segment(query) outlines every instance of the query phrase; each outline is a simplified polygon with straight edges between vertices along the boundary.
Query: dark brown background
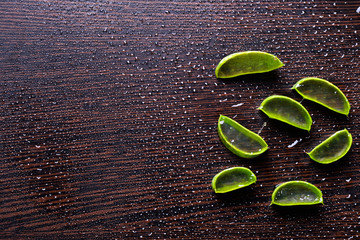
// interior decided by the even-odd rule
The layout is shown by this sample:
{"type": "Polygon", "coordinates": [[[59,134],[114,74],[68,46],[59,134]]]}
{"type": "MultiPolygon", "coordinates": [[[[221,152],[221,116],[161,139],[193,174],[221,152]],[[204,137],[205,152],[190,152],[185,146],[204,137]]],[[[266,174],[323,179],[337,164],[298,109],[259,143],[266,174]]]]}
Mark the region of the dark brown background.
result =
{"type": "Polygon", "coordinates": [[[360,14],[355,13],[360,1],[304,1],[200,0],[182,1],[156,0],[152,1],[138,0],[119,1],[113,0],[26,0],[22,1],[2,0],[0,4],[0,164],[0,228],[2,238],[23,239],[205,239],[359,239],[360,232],[359,203],[360,179],[359,146],[359,64],[360,14]],[[264,98],[273,94],[281,94],[301,100],[290,88],[297,80],[309,76],[317,76],[334,82],[347,95],[352,107],[349,118],[337,115],[308,101],[302,101],[315,120],[310,135],[268,119],[256,109],[264,98]],[[266,122],[261,134],[271,147],[267,153],[256,159],[240,159],[225,148],[218,139],[216,125],[219,114],[227,115],[257,133],[266,122]],[[275,54],[285,63],[285,67],[273,72],[222,80],[215,79],[214,70],[220,59],[232,52],[258,50],[275,54]],[[287,180],[306,180],[318,186],[324,193],[324,205],[313,208],[285,209],[268,206],[275,185],[287,180]],[[336,131],[346,127],[353,134],[354,142],[350,153],[338,162],[327,166],[321,166],[310,160],[305,153],[336,131]],[[234,166],[250,167],[256,174],[259,181],[250,188],[225,196],[215,196],[210,185],[212,177],[221,170],[234,166]]]}

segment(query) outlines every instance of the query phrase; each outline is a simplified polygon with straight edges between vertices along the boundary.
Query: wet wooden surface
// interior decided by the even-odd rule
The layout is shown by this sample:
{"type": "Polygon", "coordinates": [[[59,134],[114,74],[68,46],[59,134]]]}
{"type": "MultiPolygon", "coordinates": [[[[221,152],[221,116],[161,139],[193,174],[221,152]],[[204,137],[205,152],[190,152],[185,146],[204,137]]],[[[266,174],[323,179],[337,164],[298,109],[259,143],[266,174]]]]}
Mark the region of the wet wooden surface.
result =
{"type": "Polygon", "coordinates": [[[233,1],[229,0],[159,1],[100,1],[30,0],[18,1],[2,0],[0,4],[0,227],[2,238],[17,239],[241,239],[359,239],[359,193],[360,189],[359,136],[359,64],[360,14],[355,13],[360,1],[233,1]],[[316,76],[332,81],[347,95],[352,107],[349,117],[342,117],[307,101],[302,102],[312,115],[314,122],[310,135],[268,119],[256,109],[264,98],[273,94],[281,94],[301,100],[290,88],[297,80],[309,76],[316,76]],[[257,50],[273,53],[285,63],[285,67],[273,72],[222,80],[215,79],[214,70],[219,60],[231,52],[257,50]],[[240,159],[225,148],[218,138],[216,124],[220,113],[231,117],[250,129],[261,134],[270,147],[266,154],[252,160],[240,159]],[[268,206],[275,185],[288,180],[306,180],[318,186],[324,193],[324,205],[313,208],[285,209],[268,206]],[[321,167],[304,154],[335,131],[346,128],[353,134],[354,142],[351,151],[337,163],[321,167]],[[259,181],[248,189],[224,196],[215,196],[210,185],[212,177],[221,170],[234,166],[250,167],[256,174],[259,181]]]}

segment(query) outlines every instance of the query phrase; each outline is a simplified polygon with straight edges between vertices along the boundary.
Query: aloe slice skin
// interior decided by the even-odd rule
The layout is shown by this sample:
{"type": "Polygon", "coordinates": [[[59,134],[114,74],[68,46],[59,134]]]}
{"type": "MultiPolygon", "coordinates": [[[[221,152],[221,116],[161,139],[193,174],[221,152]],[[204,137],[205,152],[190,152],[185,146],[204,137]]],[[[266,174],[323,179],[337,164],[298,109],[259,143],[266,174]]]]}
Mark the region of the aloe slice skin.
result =
{"type": "Polygon", "coordinates": [[[243,167],[232,167],[234,168],[229,168],[222,171],[215,175],[212,180],[212,187],[215,193],[225,193],[239,189],[250,185],[256,182],[257,179],[255,175],[250,169],[243,167]]]}
{"type": "Polygon", "coordinates": [[[267,150],[268,146],[266,142],[257,134],[244,127],[240,124],[230,118],[223,115],[220,115],[218,122],[218,132],[220,139],[227,149],[228,149],[232,152],[238,156],[244,158],[253,158],[258,156],[267,150]]]}
{"type": "Polygon", "coordinates": [[[328,164],[336,161],[340,159],[347,154],[351,147],[352,143],[352,136],[347,129],[343,129],[345,130],[338,131],[332,135],[324,141],[317,146],[308,154],[312,160],[322,164],[328,164]]]}
{"type": "Polygon", "coordinates": [[[310,115],[306,109],[298,102],[289,97],[278,95],[272,95],[263,101],[258,109],[264,112],[269,118],[278,120],[286,123],[292,126],[305,130],[310,131],[312,123],[312,119],[310,115]]]}
{"type": "Polygon", "coordinates": [[[323,204],[323,198],[321,190],[312,184],[305,181],[289,181],[281,184],[277,186],[272,195],[271,205],[275,204],[279,206],[295,206],[308,205],[323,204]]]}
{"type": "Polygon", "coordinates": [[[232,78],[238,76],[249,74],[268,72],[279,68],[284,65],[277,57],[269,53],[258,51],[246,51],[244,52],[239,52],[231,54],[225,57],[220,61],[215,70],[215,74],[217,78],[232,78]]]}
{"type": "Polygon", "coordinates": [[[317,103],[331,110],[344,115],[348,116],[350,109],[350,105],[348,100],[342,91],[336,86],[330,82],[326,80],[320,78],[312,77],[307,77],[309,78],[304,78],[298,81],[292,88],[298,92],[303,98],[317,103]]]}
{"type": "Polygon", "coordinates": [[[320,78],[312,77],[307,77],[309,78],[304,78],[298,81],[292,88],[298,92],[303,98],[317,103],[331,110],[344,115],[348,116],[350,109],[350,105],[348,100],[342,91],[336,86],[330,82],[326,80],[320,78]]]}

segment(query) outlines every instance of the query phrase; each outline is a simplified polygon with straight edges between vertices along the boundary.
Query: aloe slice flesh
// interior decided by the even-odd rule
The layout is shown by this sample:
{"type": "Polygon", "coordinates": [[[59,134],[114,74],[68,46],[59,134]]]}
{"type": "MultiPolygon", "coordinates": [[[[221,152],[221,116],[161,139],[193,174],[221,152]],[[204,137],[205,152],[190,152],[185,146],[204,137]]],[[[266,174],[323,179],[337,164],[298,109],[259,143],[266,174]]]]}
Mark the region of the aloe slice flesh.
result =
{"type": "Polygon", "coordinates": [[[261,154],[267,150],[268,146],[266,142],[257,134],[244,127],[240,124],[230,118],[223,115],[220,115],[218,122],[218,132],[220,139],[225,146],[232,152],[238,156],[244,158],[253,158],[261,154]]]}
{"type": "Polygon", "coordinates": [[[263,101],[258,109],[264,112],[269,118],[274,119],[281,121],[298,128],[305,130],[310,131],[312,123],[311,117],[307,110],[298,102],[288,97],[279,95],[272,95],[263,101]]]}
{"type": "Polygon", "coordinates": [[[326,80],[318,78],[312,77],[307,77],[309,78],[304,78],[298,81],[292,88],[298,92],[303,98],[317,103],[331,110],[336,112],[348,116],[350,109],[350,105],[348,100],[342,91],[336,86],[330,82],[326,80]]]}
{"type": "Polygon", "coordinates": [[[216,194],[217,193],[225,193],[239,189],[250,185],[256,182],[256,177],[254,173],[249,169],[244,167],[235,167],[227,169],[226,169],[220,172],[213,177],[212,182],[212,187],[216,194]]]}
{"type": "Polygon", "coordinates": [[[265,52],[257,51],[246,51],[244,52],[239,52],[231,54],[225,57],[220,61],[215,70],[215,74],[217,78],[231,78],[242,75],[267,72],[274,70],[283,66],[284,64],[275,56],[271,54],[265,52]]]}
{"type": "Polygon", "coordinates": [[[352,143],[352,136],[347,129],[343,129],[345,130],[338,131],[332,135],[324,141],[317,146],[308,154],[312,160],[322,164],[328,164],[336,161],[342,158],[348,152],[351,147],[352,143]]]}
{"type": "Polygon", "coordinates": [[[271,204],[274,204],[280,206],[294,206],[309,205],[322,204],[323,202],[322,192],[317,187],[312,184],[305,181],[290,181],[281,184],[277,186],[272,195],[272,200],[271,204]]]}

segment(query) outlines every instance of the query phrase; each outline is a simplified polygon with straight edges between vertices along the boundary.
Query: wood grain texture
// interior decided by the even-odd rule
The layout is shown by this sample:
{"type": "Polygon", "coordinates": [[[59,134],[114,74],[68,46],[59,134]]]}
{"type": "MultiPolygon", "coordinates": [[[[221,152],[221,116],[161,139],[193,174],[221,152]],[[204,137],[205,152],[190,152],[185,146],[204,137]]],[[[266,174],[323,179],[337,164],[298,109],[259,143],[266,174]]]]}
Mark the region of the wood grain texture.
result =
{"type": "Polygon", "coordinates": [[[4,239],[276,239],[359,239],[359,202],[360,183],[359,144],[359,64],[360,14],[355,13],[360,1],[307,1],[157,0],[99,1],[34,0],[4,1],[0,3],[0,161],[0,230],[4,239]],[[289,89],[300,79],[309,76],[321,77],[337,85],[349,99],[352,108],[348,118],[337,115],[308,101],[302,101],[314,120],[312,131],[308,134],[270,120],[256,109],[264,98],[273,94],[282,94],[300,101],[301,97],[289,89]],[[264,126],[261,133],[271,149],[257,159],[240,159],[225,148],[218,138],[216,126],[219,113],[231,117],[256,133],[264,126]],[[245,76],[227,80],[215,79],[214,70],[219,60],[230,53],[247,50],[265,51],[276,55],[285,63],[284,67],[274,72],[245,76]],[[312,182],[323,191],[325,204],[316,208],[284,209],[269,206],[274,185],[296,179],[312,182]],[[319,166],[304,154],[335,131],[348,128],[354,139],[353,147],[344,159],[328,166],[319,166]],[[248,189],[224,196],[214,195],[210,184],[212,177],[221,170],[234,166],[250,167],[256,174],[259,181],[248,189]]]}

